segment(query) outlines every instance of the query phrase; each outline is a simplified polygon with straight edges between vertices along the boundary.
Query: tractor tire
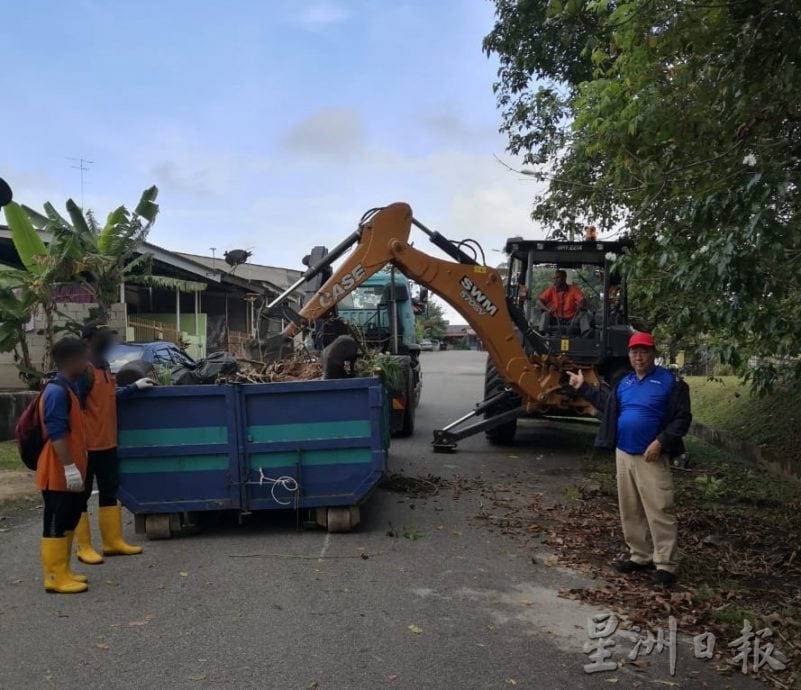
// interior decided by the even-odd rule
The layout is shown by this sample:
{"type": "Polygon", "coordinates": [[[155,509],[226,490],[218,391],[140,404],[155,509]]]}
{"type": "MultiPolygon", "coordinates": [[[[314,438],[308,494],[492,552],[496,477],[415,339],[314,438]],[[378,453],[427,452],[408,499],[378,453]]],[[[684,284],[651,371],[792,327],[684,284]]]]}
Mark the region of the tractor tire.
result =
{"type": "MultiPolygon", "coordinates": [[[[517,418],[504,424],[488,430],[485,433],[487,440],[494,445],[509,445],[513,444],[517,429],[517,418]]],[[[507,383],[497,371],[490,358],[488,358],[485,379],[485,399],[503,391],[507,388],[507,383]]],[[[496,415],[519,407],[522,403],[517,395],[500,404],[487,409],[483,415],[488,419],[496,415]]]]}

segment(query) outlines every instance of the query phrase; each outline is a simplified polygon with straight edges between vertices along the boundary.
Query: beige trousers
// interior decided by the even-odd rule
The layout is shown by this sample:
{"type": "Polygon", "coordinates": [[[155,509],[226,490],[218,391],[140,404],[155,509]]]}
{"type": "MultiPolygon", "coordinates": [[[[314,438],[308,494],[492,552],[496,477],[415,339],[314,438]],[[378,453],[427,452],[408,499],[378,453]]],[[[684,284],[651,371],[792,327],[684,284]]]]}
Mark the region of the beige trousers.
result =
{"type": "Polygon", "coordinates": [[[646,462],[644,455],[631,455],[617,448],[616,455],[617,483],[620,512],[624,537],[630,551],[631,560],[640,564],[647,564],[653,561],[657,568],[675,573],[678,567],[677,558],[677,524],[674,508],[674,487],[669,461],[666,455],[654,462],[646,462]]]}

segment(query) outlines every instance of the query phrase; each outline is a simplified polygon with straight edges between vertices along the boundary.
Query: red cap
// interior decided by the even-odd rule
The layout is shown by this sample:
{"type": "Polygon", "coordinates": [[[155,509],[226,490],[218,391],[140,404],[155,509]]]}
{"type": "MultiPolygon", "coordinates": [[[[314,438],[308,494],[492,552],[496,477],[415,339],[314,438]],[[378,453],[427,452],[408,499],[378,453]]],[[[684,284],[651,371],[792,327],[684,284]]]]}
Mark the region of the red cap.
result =
{"type": "Polygon", "coordinates": [[[653,337],[650,333],[638,332],[631,336],[628,345],[629,349],[639,346],[640,347],[644,347],[655,348],[655,342],[653,337]]]}

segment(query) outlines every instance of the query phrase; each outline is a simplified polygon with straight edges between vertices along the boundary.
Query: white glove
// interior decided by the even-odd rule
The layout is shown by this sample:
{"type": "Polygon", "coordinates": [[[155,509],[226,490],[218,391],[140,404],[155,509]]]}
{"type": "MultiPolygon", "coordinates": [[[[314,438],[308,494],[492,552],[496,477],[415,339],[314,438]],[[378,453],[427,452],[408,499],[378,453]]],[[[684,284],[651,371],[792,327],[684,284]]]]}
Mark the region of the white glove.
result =
{"type": "Polygon", "coordinates": [[[138,390],[142,390],[153,387],[156,385],[154,381],[148,377],[144,377],[139,379],[134,382],[134,384],[138,390]]]}
{"type": "Polygon", "coordinates": [[[64,471],[67,490],[76,492],[83,489],[83,479],[79,470],[75,464],[64,465],[64,471]]]}

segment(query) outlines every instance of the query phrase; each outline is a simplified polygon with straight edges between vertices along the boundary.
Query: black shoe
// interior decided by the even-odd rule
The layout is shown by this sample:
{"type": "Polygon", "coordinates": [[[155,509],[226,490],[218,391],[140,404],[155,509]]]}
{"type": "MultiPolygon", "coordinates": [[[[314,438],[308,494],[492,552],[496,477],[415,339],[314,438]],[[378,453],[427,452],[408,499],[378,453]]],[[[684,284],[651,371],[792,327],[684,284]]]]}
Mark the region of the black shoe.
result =
{"type": "Polygon", "coordinates": [[[677,576],[674,574],[665,570],[657,569],[653,577],[654,584],[668,588],[673,586],[677,580],[677,576]]]}
{"type": "Polygon", "coordinates": [[[653,568],[653,564],[650,563],[646,564],[640,564],[629,559],[627,560],[618,561],[614,566],[617,571],[621,573],[629,573],[649,570],[653,568]]]}

